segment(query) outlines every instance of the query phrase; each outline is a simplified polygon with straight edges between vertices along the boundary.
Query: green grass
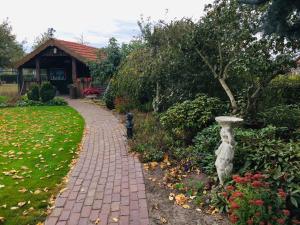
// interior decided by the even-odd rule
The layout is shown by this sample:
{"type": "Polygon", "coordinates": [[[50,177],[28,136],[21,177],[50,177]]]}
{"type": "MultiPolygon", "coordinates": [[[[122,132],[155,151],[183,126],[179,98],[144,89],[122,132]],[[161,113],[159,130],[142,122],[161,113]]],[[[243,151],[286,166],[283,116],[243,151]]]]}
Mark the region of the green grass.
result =
{"type": "Polygon", "coordinates": [[[0,216],[5,218],[4,225],[16,225],[35,224],[45,219],[45,214],[51,195],[55,196],[61,187],[60,184],[70,169],[71,160],[76,157],[76,151],[81,140],[84,126],[84,120],[76,111],[67,106],[41,106],[39,107],[22,107],[0,109],[0,212],[0,216]]]}
{"type": "Polygon", "coordinates": [[[6,103],[8,99],[8,97],[6,96],[1,96],[0,94],[0,105],[2,103],[6,103]]]}

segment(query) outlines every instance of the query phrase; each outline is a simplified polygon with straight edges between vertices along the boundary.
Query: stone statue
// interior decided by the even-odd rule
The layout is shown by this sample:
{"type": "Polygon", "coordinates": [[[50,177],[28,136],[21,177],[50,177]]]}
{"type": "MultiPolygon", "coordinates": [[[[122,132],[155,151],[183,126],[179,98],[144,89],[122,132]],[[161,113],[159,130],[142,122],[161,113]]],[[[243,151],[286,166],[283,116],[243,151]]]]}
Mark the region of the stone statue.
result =
{"type": "Polygon", "coordinates": [[[224,179],[229,176],[231,175],[233,164],[232,162],[234,157],[234,153],[235,143],[233,134],[232,125],[243,121],[241,118],[223,116],[221,117],[216,117],[216,121],[220,124],[222,128],[221,129],[220,134],[222,142],[218,149],[214,152],[217,156],[215,163],[217,170],[218,177],[220,181],[220,184],[223,185],[224,183],[224,179]]]}

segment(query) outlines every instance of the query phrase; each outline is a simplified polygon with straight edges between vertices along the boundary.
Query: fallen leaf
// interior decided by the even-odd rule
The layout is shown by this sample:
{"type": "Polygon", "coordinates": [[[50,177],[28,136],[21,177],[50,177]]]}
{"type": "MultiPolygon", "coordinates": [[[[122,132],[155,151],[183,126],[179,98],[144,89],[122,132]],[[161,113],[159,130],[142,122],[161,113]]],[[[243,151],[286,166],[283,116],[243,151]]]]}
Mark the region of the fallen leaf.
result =
{"type": "Polygon", "coordinates": [[[166,224],[167,222],[166,218],[162,217],[160,217],[160,221],[162,224],[166,224]]]}
{"type": "Polygon", "coordinates": [[[181,205],[187,204],[186,203],[188,199],[184,194],[180,194],[175,196],[176,204],[181,205]]]}
{"type": "Polygon", "coordinates": [[[172,201],[174,200],[175,194],[174,193],[170,193],[169,196],[169,200],[172,201]]]}
{"type": "Polygon", "coordinates": [[[4,217],[0,217],[0,223],[2,223],[6,220],[5,219],[4,217]]]}
{"type": "Polygon", "coordinates": [[[111,219],[115,222],[118,222],[119,220],[119,219],[115,217],[111,219]]]}
{"type": "Polygon", "coordinates": [[[19,202],[18,205],[19,207],[23,207],[26,203],[27,202],[19,202]]]}
{"type": "Polygon", "coordinates": [[[185,209],[190,209],[190,206],[186,204],[185,204],[181,206],[185,209]]]}
{"type": "Polygon", "coordinates": [[[100,219],[98,218],[97,218],[94,223],[95,224],[99,224],[100,223],[100,219]]]}

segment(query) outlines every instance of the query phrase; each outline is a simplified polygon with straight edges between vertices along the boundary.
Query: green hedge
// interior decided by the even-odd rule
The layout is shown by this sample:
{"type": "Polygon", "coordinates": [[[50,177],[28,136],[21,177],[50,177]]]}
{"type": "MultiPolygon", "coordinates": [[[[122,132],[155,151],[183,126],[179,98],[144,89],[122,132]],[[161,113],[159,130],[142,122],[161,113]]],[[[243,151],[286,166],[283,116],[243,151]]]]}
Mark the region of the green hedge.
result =
{"type": "Polygon", "coordinates": [[[272,107],[276,105],[289,104],[299,104],[300,102],[300,75],[292,75],[288,76],[280,76],[273,80],[270,85],[267,89],[264,94],[262,105],[266,108],[272,107]]]}

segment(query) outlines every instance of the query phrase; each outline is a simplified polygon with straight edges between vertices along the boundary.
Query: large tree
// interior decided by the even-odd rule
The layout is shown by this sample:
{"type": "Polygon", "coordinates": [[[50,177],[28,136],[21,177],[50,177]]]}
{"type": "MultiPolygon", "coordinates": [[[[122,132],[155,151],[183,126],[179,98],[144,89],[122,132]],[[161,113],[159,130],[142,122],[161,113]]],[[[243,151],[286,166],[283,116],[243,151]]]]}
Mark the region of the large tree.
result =
{"type": "Polygon", "coordinates": [[[287,37],[291,39],[300,39],[300,0],[240,0],[240,2],[252,5],[265,5],[268,9],[262,18],[264,22],[264,26],[263,27],[266,34],[270,34],[275,33],[281,36],[287,37]]]}
{"type": "Polygon", "coordinates": [[[13,63],[19,59],[24,55],[23,45],[16,40],[16,36],[12,33],[12,28],[7,19],[0,24],[0,68],[3,67],[9,67],[13,66],[13,63]]]}
{"type": "Polygon", "coordinates": [[[293,51],[291,43],[286,40],[275,35],[269,36],[262,36],[259,32],[259,28],[261,24],[260,17],[264,12],[263,9],[254,11],[247,6],[242,6],[235,0],[216,0],[214,3],[206,8],[207,14],[199,23],[198,31],[196,37],[199,43],[196,50],[209,69],[211,74],[219,81],[230,100],[233,114],[241,112],[241,108],[238,104],[237,97],[241,95],[244,90],[247,94],[247,105],[244,114],[251,117],[256,114],[258,101],[262,93],[271,81],[275,77],[288,71],[291,67],[293,63],[293,51]],[[240,85],[235,85],[236,81],[240,85]]]}

